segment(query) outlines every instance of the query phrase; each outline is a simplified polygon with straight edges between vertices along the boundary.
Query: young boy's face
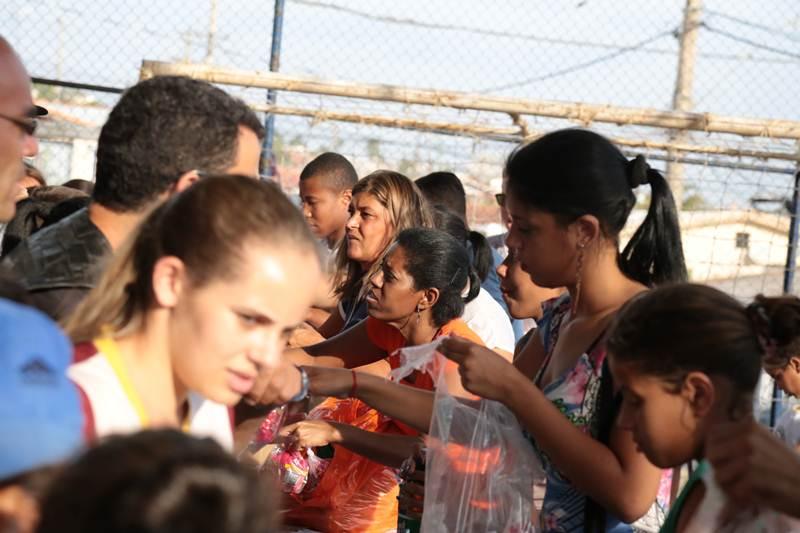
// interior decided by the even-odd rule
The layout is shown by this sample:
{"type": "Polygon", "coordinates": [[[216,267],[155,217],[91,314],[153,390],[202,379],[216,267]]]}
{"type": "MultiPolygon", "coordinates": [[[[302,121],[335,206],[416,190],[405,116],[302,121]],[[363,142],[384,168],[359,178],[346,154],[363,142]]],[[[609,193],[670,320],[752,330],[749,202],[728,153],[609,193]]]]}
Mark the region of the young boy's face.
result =
{"type": "Polygon", "coordinates": [[[328,187],[323,177],[312,177],[299,182],[299,189],[302,209],[306,220],[313,233],[318,237],[326,239],[329,245],[333,244],[344,235],[345,225],[349,216],[348,210],[351,194],[350,189],[338,192],[328,187]]]}

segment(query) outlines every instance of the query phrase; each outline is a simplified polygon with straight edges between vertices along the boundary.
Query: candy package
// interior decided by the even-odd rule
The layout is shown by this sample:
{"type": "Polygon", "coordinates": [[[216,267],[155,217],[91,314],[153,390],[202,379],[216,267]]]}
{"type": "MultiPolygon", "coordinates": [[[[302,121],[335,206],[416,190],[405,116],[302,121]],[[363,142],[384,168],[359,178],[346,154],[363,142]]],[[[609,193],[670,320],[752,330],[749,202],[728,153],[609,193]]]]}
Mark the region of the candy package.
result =
{"type": "MultiPolygon", "coordinates": [[[[282,442],[276,443],[280,429],[286,424],[297,421],[298,416],[290,414],[288,406],[282,405],[272,410],[265,416],[248,447],[248,451],[254,454],[266,446],[274,445],[271,450],[263,450],[269,452],[261,467],[261,472],[267,472],[275,478],[283,491],[288,494],[299,495],[303,493],[312,491],[318,484],[330,461],[318,457],[311,448],[297,448],[290,442],[282,442]]],[[[304,413],[300,418],[305,418],[304,413]]]]}
{"type": "Polygon", "coordinates": [[[302,493],[306,485],[309,475],[309,463],[304,452],[300,450],[290,450],[279,444],[270,454],[262,467],[262,472],[268,472],[273,474],[283,492],[296,495],[302,493]]]}
{"type": "Polygon", "coordinates": [[[274,443],[280,429],[284,424],[287,417],[288,410],[286,405],[282,405],[270,411],[263,420],[248,446],[248,450],[252,453],[257,452],[266,445],[274,443]]]}

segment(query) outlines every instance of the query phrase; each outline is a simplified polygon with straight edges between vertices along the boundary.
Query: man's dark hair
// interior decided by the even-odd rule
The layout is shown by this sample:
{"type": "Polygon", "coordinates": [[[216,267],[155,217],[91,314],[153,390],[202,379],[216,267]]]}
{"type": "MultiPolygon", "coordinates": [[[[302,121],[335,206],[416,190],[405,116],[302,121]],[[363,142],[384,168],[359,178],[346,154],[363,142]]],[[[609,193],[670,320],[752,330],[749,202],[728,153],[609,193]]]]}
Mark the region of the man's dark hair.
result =
{"type": "Polygon", "coordinates": [[[327,186],[337,192],[352,188],[358,180],[356,171],[352,164],[343,156],[337,153],[329,152],[325,152],[314,159],[304,167],[299,177],[300,181],[306,180],[312,178],[321,178],[327,186]]]}
{"type": "Polygon", "coordinates": [[[466,196],[464,188],[461,182],[457,176],[450,172],[435,172],[417,179],[415,183],[419,188],[425,197],[429,204],[438,206],[458,216],[466,222],[466,196]]]}
{"type": "Polygon", "coordinates": [[[264,130],[255,113],[242,102],[208,83],[183,77],[168,76],[150,79],[139,83],[126,91],[111,112],[100,133],[97,152],[96,177],[93,199],[107,208],[122,212],[136,211],[144,207],[176,183],[182,174],[195,169],[208,173],[221,173],[234,163],[238,146],[238,129],[240,125],[252,130],[259,138],[263,138],[264,130]]]}

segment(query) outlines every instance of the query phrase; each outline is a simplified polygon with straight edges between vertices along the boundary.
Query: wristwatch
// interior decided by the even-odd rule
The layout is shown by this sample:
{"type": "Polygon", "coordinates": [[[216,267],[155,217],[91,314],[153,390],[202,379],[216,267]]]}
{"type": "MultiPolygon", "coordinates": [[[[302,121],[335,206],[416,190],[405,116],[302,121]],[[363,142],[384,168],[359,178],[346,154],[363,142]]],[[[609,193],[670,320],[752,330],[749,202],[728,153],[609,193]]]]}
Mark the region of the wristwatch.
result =
{"type": "Polygon", "coordinates": [[[306,399],[309,393],[310,382],[307,373],[305,369],[299,366],[295,365],[299,371],[301,375],[301,387],[299,392],[293,397],[289,399],[289,403],[298,402],[306,399]]]}

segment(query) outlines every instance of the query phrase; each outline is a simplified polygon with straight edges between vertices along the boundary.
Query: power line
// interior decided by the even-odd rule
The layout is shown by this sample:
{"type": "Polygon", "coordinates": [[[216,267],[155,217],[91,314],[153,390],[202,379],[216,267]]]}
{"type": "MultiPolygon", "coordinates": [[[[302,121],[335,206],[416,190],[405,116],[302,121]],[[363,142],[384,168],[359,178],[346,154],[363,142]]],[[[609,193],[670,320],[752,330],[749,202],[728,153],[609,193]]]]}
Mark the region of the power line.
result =
{"type": "Polygon", "coordinates": [[[579,71],[611,60],[630,52],[639,50],[646,45],[669,35],[673,35],[678,29],[673,29],[656,34],[636,44],[621,48],[615,52],[597,57],[591,60],[554,71],[550,72],[546,74],[511,83],[482,89],[478,92],[496,92],[519,87],[557,77],[579,71]]]}
{"type": "MultiPolygon", "coordinates": [[[[144,24],[132,25],[134,24],[126,24],[121,20],[116,20],[109,15],[98,20],[99,23],[104,24],[118,28],[124,26],[137,32],[146,34],[159,39],[173,40],[176,38],[188,38],[190,44],[193,48],[196,42],[207,38],[207,32],[192,31],[176,32],[160,32],[153,29],[144,24]]],[[[216,44],[215,49],[223,51],[226,55],[243,59],[251,59],[249,55],[229,47],[216,44]]],[[[85,12],[73,7],[61,8],[61,12],[80,18],[87,17],[85,12]]],[[[228,40],[230,35],[218,37],[218,39],[223,41],[228,40]]]]}
{"type": "Polygon", "coordinates": [[[781,29],[760,24],[744,19],[739,18],[725,13],[713,10],[706,10],[706,13],[718,18],[724,19],[755,29],[768,32],[771,34],[780,34],[786,38],[800,43],[800,35],[796,35],[781,29]]]}
{"type": "Polygon", "coordinates": [[[739,36],[723,30],[710,26],[706,23],[701,23],[701,26],[705,28],[708,31],[722,36],[734,41],[749,45],[749,46],[796,59],[800,59],[800,54],[763,44],[744,37],[739,36]]]}
{"type": "MultiPolygon", "coordinates": [[[[455,25],[427,22],[409,18],[403,18],[384,15],[378,15],[339,5],[313,0],[292,0],[293,3],[337,11],[372,21],[412,26],[422,28],[449,31],[458,31],[493,37],[529,40],[554,44],[578,46],[589,46],[599,48],[618,50],[620,46],[607,43],[543,37],[526,34],[505,32],[469,26],[455,25]]],[[[673,51],[663,50],[651,50],[657,53],[674,53],[673,51]]]]}
{"type": "MultiPolygon", "coordinates": [[[[524,40],[543,43],[577,47],[590,47],[618,51],[623,50],[627,47],[614,44],[595,41],[577,40],[492,30],[470,26],[435,23],[427,22],[409,18],[404,18],[382,15],[378,15],[339,5],[315,0],[290,0],[294,3],[307,6],[336,11],[364,19],[379,22],[446,31],[464,32],[491,37],[524,40]]],[[[793,62],[776,58],[744,57],[733,54],[715,53],[707,53],[697,54],[705,58],[735,61],[751,61],[786,64],[793,62]]],[[[641,47],[638,51],[651,54],[675,56],[676,49],[641,47]]]]}

